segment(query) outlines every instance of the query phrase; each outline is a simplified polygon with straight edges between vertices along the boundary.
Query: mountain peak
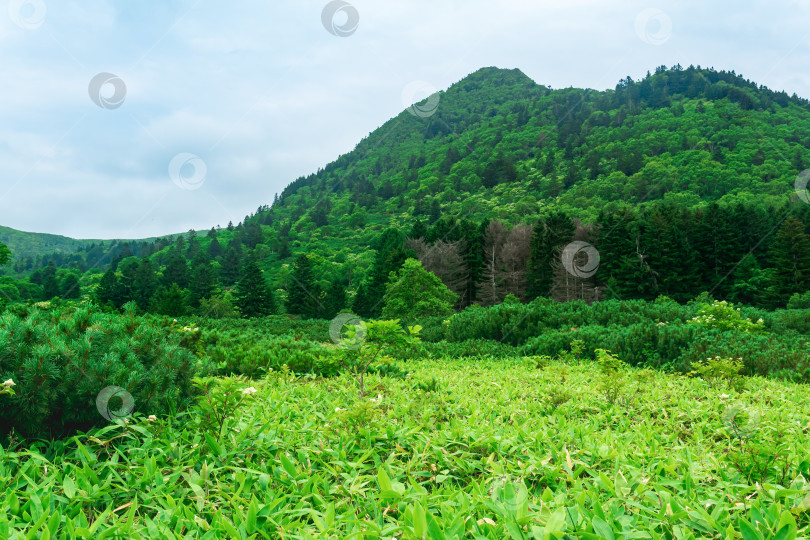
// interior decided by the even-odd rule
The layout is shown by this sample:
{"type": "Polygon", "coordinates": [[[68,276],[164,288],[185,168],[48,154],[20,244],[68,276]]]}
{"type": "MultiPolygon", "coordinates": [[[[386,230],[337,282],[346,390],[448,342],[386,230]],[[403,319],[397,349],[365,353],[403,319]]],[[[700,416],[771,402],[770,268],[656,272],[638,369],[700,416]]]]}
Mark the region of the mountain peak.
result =
{"type": "Polygon", "coordinates": [[[490,66],[481,68],[470,74],[451,86],[448,91],[457,87],[467,90],[471,90],[476,89],[477,85],[485,82],[497,86],[501,86],[506,85],[511,86],[515,85],[529,87],[537,86],[536,82],[526,75],[518,68],[509,69],[490,66]]]}

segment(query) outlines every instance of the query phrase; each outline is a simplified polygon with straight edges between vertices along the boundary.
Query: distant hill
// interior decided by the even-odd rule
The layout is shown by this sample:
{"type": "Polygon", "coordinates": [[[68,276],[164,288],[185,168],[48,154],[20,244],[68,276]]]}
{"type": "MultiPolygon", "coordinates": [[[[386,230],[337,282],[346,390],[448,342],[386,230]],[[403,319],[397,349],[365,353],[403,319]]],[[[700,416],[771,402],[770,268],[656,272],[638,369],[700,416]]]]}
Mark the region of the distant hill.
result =
{"type": "MultiPolygon", "coordinates": [[[[344,286],[352,292],[371,270],[381,233],[389,227],[410,235],[415,224],[433,230],[428,236],[445,239],[448,229],[458,236],[462,228],[444,219],[467,220],[465,232],[491,218],[507,224],[533,224],[553,211],[561,211],[581,224],[598,223],[600,214],[629,205],[639,212],[664,201],[689,212],[716,204],[763,216],[745,240],[755,244],[758,262],[764,265],[771,240],[753,241],[776,230],[781,222],[772,209],[792,205],[803,221],[809,221],[808,206],[798,202],[793,182],[799,172],[810,166],[810,101],[760,86],[731,71],[663,65],[639,81],[624,78],[614,88],[603,91],[573,88],[553,89],[537,83],[517,69],[483,68],[382,124],[352,150],[313,174],[292,181],[273,203],[261,207],[233,230],[214,231],[200,242],[219,266],[220,274],[236,274],[245,249],[253,252],[281,289],[289,284],[287,266],[298,253],[312,254],[316,278],[323,285],[346,279],[344,286]],[[207,249],[214,235],[219,245],[207,249]]],[[[7,242],[17,258],[85,246],[87,241],[13,231],[7,242]]],[[[150,256],[168,247],[165,242],[131,251],[135,256],[150,256]]],[[[629,258],[643,254],[644,246],[633,244],[629,258]]],[[[716,267],[713,274],[723,275],[736,265],[716,267]]],[[[694,237],[676,240],[695,250],[694,237]]],[[[754,220],[737,221],[731,229],[754,220]]],[[[702,213],[689,220],[700,222],[702,213]]],[[[157,258],[158,269],[166,262],[157,258]]]]}
{"type": "Polygon", "coordinates": [[[28,256],[33,257],[53,253],[69,254],[95,241],[92,240],[81,240],[53,234],[25,232],[0,225],[0,241],[8,246],[16,256],[28,256]]]}

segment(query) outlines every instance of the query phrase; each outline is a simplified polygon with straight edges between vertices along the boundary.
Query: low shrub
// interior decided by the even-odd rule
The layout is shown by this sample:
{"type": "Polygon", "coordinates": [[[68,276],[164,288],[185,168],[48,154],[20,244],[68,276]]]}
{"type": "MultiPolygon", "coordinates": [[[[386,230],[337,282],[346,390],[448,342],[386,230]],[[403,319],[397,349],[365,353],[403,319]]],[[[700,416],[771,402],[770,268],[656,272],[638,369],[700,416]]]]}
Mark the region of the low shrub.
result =
{"type": "MultiPolygon", "coordinates": [[[[92,305],[55,309],[27,308],[24,314],[8,311],[0,316],[0,380],[13,379],[15,394],[0,400],[0,433],[7,434],[13,429],[25,436],[38,437],[43,436],[60,437],[78,429],[85,430],[110,422],[100,411],[96,400],[106,387],[120,386],[133,397],[133,411],[148,414],[166,413],[185,408],[193,401],[194,389],[191,380],[203,366],[188,350],[180,346],[177,337],[135,314],[134,304],[130,304],[123,315],[101,313],[92,305]]],[[[122,392],[114,392],[108,406],[117,411],[127,408],[121,399],[122,392]]]]}
{"type": "Polygon", "coordinates": [[[445,357],[450,358],[475,357],[493,356],[506,358],[519,356],[519,349],[510,345],[504,344],[496,341],[483,339],[473,339],[460,342],[448,342],[444,341],[432,343],[422,343],[424,354],[437,358],[445,357]]]}

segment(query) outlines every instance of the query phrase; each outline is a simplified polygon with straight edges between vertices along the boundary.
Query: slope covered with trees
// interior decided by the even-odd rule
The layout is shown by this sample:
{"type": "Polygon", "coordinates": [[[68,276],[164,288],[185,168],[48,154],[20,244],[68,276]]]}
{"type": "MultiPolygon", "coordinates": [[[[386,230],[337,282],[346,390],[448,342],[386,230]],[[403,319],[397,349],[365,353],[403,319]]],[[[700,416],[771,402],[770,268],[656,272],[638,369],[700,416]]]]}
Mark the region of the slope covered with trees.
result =
{"type": "Polygon", "coordinates": [[[810,161],[810,107],[806,100],[762,87],[732,72],[677,66],[657,69],[639,82],[626,77],[612,90],[553,89],[537,84],[518,70],[480,69],[439,94],[435,114],[402,112],[361,141],[355,149],[314,174],[294,180],[274,201],[237,225],[170,240],[103,247],[113,261],[104,275],[87,261],[104,255],[84,256],[83,263],[59,261],[32,274],[30,295],[48,298],[64,290],[48,280],[65,281],[64,266],[72,266],[84,291],[115,307],[133,299],[143,309],[174,315],[218,306],[218,313],[246,300],[238,285],[245,276],[261,288],[249,259],[255,261],[269,287],[266,303],[248,308],[251,313],[284,310],[307,317],[329,317],[348,306],[363,316],[380,316],[390,272],[396,272],[408,258],[416,258],[457,296],[456,307],[498,304],[510,294],[526,302],[541,295],[559,299],[654,298],[662,293],[682,302],[703,291],[738,302],[778,308],[810,286],[810,207],[797,197],[793,181],[810,161]],[[564,251],[574,241],[579,249],[564,251]]]}

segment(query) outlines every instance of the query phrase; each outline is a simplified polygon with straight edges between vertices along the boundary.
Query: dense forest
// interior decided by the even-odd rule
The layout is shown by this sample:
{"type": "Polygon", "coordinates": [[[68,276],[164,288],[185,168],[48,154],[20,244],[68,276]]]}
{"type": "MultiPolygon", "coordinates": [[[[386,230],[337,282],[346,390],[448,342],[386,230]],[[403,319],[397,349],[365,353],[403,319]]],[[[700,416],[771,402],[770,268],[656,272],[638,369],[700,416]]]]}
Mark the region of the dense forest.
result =
{"type": "Polygon", "coordinates": [[[413,115],[406,110],[363,139],[355,149],[312,175],[295,180],[268,206],[263,206],[238,225],[147,241],[83,243],[71,253],[17,249],[0,285],[3,301],[90,297],[114,309],[134,300],[141,310],[170,315],[251,316],[282,312],[327,319],[346,308],[366,317],[380,316],[386,283],[408,258],[416,258],[456,294],[455,307],[499,304],[510,294],[525,302],[541,296],[562,300],[653,299],[662,294],[683,302],[705,291],[717,298],[763,307],[805,306],[810,279],[810,208],[797,193],[793,180],[810,164],[810,103],[757,85],[732,72],[663,66],[640,81],[625,78],[612,90],[553,89],[537,84],[517,70],[481,69],[440,93],[435,115],[413,115]]]}

